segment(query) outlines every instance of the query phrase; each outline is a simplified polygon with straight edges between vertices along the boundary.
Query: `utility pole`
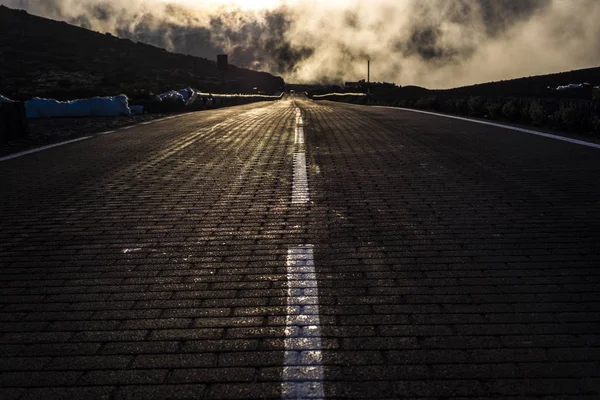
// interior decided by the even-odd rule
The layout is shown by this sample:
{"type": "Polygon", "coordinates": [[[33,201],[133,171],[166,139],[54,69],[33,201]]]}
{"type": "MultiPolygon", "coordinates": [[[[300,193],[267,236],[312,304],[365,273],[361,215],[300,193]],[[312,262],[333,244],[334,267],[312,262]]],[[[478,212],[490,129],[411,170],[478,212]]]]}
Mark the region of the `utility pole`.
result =
{"type": "Polygon", "coordinates": [[[370,58],[368,58],[368,69],[367,86],[367,95],[370,95],[370,58]]]}

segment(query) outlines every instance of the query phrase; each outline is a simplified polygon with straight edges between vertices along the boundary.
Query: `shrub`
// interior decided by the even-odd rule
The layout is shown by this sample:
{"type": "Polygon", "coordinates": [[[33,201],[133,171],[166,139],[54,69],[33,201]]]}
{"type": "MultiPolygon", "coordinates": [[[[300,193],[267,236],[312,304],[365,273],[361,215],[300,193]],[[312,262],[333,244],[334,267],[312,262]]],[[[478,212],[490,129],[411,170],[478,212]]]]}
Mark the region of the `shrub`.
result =
{"type": "Polygon", "coordinates": [[[557,113],[558,120],[563,126],[568,128],[573,129],[578,126],[582,125],[583,119],[583,115],[580,108],[573,104],[561,104],[561,105],[557,113]]]}
{"type": "Polygon", "coordinates": [[[548,117],[546,112],[541,104],[537,101],[533,101],[529,107],[529,117],[534,124],[538,126],[543,126],[546,122],[548,117]]]}
{"type": "Polygon", "coordinates": [[[437,109],[438,107],[438,103],[436,98],[434,97],[430,97],[426,98],[422,98],[418,100],[415,104],[415,107],[419,109],[432,110],[437,109]]]}
{"type": "Polygon", "coordinates": [[[522,101],[518,106],[517,104],[517,109],[519,113],[519,118],[523,123],[527,123],[531,122],[530,113],[530,107],[532,103],[531,101],[522,101]]]}
{"type": "Polygon", "coordinates": [[[405,99],[398,99],[396,102],[396,106],[399,107],[403,108],[407,108],[407,103],[405,99]]]}
{"type": "Polygon", "coordinates": [[[457,111],[455,105],[455,101],[452,99],[448,99],[441,107],[443,111],[450,113],[457,111]]]}
{"type": "Polygon", "coordinates": [[[593,99],[599,101],[600,101],[600,87],[597,87],[593,89],[593,99]]]}
{"type": "Polygon", "coordinates": [[[501,118],[503,114],[502,111],[503,106],[499,103],[487,103],[485,107],[487,111],[488,117],[495,120],[501,118]]]}
{"type": "Polygon", "coordinates": [[[470,97],[468,101],[469,114],[473,116],[483,116],[486,110],[485,109],[484,99],[481,97],[478,96],[474,97],[470,97]]]}
{"type": "Polygon", "coordinates": [[[468,101],[464,99],[460,98],[454,100],[454,106],[457,113],[462,114],[468,114],[469,112],[469,108],[468,101]]]}
{"type": "Polygon", "coordinates": [[[592,126],[593,130],[596,134],[600,134],[600,117],[596,116],[594,116],[592,120],[592,126]]]}
{"type": "Polygon", "coordinates": [[[407,99],[405,102],[405,107],[408,108],[416,108],[416,100],[414,99],[407,99]]]}
{"type": "Polygon", "coordinates": [[[505,117],[511,121],[514,121],[518,119],[520,115],[520,112],[514,100],[509,101],[503,105],[502,109],[502,113],[505,117]]]}

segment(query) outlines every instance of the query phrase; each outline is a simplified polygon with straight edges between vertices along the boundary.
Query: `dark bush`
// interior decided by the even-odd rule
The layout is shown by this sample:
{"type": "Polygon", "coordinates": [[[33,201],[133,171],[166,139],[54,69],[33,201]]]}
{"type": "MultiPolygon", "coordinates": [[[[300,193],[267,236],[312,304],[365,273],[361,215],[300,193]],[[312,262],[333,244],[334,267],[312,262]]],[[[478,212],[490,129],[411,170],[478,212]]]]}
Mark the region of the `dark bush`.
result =
{"type": "Polygon", "coordinates": [[[417,100],[413,99],[406,99],[404,102],[404,107],[407,108],[416,108],[416,106],[417,100]]]}
{"type": "Polygon", "coordinates": [[[600,136],[600,117],[596,116],[594,116],[592,120],[592,126],[594,133],[599,134],[600,136]]]}
{"type": "Polygon", "coordinates": [[[600,87],[597,87],[593,89],[593,99],[599,101],[600,101],[600,87]]]}
{"type": "Polygon", "coordinates": [[[453,99],[449,99],[445,101],[441,107],[442,110],[449,113],[452,113],[456,111],[455,103],[453,99]]]}
{"type": "Polygon", "coordinates": [[[405,98],[390,98],[373,96],[369,97],[365,96],[361,97],[330,95],[320,99],[324,99],[362,104],[372,104],[429,110],[440,110],[447,113],[461,115],[484,116],[493,120],[508,120],[525,124],[530,124],[543,127],[570,130],[581,130],[593,131],[600,135],[600,103],[589,101],[558,99],[536,99],[509,97],[505,98],[498,97],[494,98],[474,97],[466,98],[462,97],[432,96],[417,99],[405,98]]]}
{"type": "Polygon", "coordinates": [[[436,110],[439,108],[437,99],[434,97],[428,97],[426,98],[422,98],[416,101],[415,106],[415,107],[419,109],[430,110],[436,110]]]}
{"type": "Polygon", "coordinates": [[[490,103],[486,104],[485,108],[487,109],[487,114],[490,119],[492,119],[497,120],[502,118],[503,114],[502,109],[503,109],[503,105],[499,103],[493,102],[494,103],[490,103]]]}
{"type": "Polygon", "coordinates": [[[454,100],[454,105],[455,109],[458,114],[467,115],[469,112],[469,108],[468,101],[463,98],[459,98],[454,100]]]}
{"type": "Polygon", "coordinates": [[[557,113],[557,118],[561,125],[569,129],[574,129],[577,127],[582,125],[584,117],[581,109],[577,105],[573,104],[561,104],[561,105],[557,113]]]}
{"type": "Polygon", "coordinates": [[[485,102],[483,98],[478,96],[474,97],[470,97],[468,101],[469,115],[474,116],[484,116],[486,111],[485,106],[485,102]]]}
{"type": "Polygon", "coordinates": [[[542,126],[547,122],[548,116],[546,111],[542,105],[537,101],[532,101],[529,107],[529,116],[534,125],[538,126],[542,126]]]}
{"type": "Polygon", "coordinates": [[[519,110],[515,101],[511,100],[509,101],[503,105],[502,109],[502,113],[507,119],[511,121],[515,121],[519,118],[520,114],[519,110]]]}

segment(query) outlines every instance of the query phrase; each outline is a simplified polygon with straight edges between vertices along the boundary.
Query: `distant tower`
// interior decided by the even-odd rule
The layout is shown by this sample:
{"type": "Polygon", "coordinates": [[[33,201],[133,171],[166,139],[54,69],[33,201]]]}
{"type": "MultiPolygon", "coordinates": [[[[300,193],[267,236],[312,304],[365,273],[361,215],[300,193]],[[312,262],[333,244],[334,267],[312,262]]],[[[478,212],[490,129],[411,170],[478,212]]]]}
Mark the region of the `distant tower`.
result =
{"type": "Polygon", "coordinates": [[[369,57],[368,59],[368,69],[367,86],[367,95],[370,95],[370,67],[371,61],[369,57]]]}

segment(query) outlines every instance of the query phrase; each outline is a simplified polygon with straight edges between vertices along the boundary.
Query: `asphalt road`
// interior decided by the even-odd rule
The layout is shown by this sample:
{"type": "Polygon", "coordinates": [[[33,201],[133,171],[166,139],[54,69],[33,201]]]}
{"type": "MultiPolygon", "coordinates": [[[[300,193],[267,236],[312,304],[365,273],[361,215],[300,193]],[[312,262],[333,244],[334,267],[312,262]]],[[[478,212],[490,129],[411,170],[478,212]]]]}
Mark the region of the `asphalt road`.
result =
{"type": "Polygon", "coordinates": [[[0,399],[211,399],[232,398],[599,399],[600,391],[600,150],[498,128],[398,110],[289,99],[184,115],[0,162],[0,399]]]}

